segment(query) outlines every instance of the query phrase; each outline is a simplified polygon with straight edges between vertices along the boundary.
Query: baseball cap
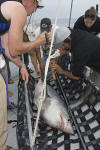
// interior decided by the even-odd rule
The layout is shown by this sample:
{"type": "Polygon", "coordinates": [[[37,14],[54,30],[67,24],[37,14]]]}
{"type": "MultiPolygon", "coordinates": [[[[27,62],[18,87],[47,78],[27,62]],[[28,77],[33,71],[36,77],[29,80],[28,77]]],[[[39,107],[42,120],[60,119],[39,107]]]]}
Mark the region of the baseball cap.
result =
{"type": "Polygon", "coordinates": [[[38,6],[37,7],[39,8],[43,8],[44,6],[42,0],[35,0],[38,2],[38,6]]]}
{"type": "Polygon", "coordinates": [[[64,41],[71,33],[70,29],[66,27],[58,27],[55,32],[54,40],[55,38],[54,43],[60,43],[64,41]]]}
{"type": "Polygon", "coordinates": [[[43,18],[40,23],[40,26],[41,32],[46,31],[48,30],[46,29],[50,29],[52,25],[51,20],[52,19],[47,18],[43,18]]]}
{"type": "MultiPolygon", "coordinates": [[[[54,43],[53,47],[54,49],[58,49],[61,48],[62,45],[64,41],[71,33],[72,32],[68,29],[70,28],[64,27],[58,27],[57,25],[54,37],[54,43]]],[[[52,33],[54,29],[55,28],[53,28],[52,33]]]]}

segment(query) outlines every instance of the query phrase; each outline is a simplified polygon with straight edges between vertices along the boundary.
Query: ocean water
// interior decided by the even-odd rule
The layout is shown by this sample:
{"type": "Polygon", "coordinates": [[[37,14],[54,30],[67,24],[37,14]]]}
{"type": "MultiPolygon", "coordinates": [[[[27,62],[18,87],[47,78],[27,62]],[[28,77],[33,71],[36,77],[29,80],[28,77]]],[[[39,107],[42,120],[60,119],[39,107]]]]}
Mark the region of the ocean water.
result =
{"type": "MultiPolygon", "coordinates": [[[[67,18],[68,19],[64,18],[61,18],[57,20],[57,25],[60,26],[64,26],[68,27],[69,25],[69,19],[67,18]]],[[[37,20],[32,18],[29,23],[29,19],[28,18],[27,23],[28,24],[32,24],[33,27],[36,28],[40,25],[40,21],[42,20],[37,20]]],[[[70,27],[73,27],[75,22],[76,22],[77,18],[72,18],[70,22],[70,27]]],[[[55,23],[55,19],[51,19],[53,25],[55,23]]]]}

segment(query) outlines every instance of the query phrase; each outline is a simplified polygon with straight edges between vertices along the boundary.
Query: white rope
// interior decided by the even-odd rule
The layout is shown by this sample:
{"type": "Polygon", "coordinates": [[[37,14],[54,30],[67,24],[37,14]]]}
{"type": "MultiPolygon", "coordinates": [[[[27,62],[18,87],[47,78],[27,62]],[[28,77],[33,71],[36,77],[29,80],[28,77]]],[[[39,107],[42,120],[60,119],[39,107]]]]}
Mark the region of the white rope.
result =
{"type": "Polygon", "coordinates": [[[40,115],[42,105],[44,100],[45,100],[46,92],[46,81],[49,65],[50,61],[50,57],[52,50],[54,39],[55,32],[56,30],[56,26],[58,18],[60,12],[61,0],[58,0],[58,3],[56,17],[54,27],[52,38],[50,48],[49,55],[46,62],[45,73],[44,81],[43,85],[43,89],[39,100],[39,104],[37,116],[35,127],[33,135],[33,142],[32,140],[33,147],[35,145],[36,133],[37,133],[38,123],[40,115]]]}

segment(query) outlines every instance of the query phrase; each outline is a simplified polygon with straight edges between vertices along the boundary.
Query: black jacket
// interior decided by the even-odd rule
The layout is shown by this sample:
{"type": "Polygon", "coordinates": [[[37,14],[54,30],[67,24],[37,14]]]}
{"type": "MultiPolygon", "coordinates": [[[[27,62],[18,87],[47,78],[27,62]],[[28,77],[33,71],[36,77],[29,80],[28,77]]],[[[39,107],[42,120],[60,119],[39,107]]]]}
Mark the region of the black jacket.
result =
{"type": "Polygon", "coordinates": [[[71,34],[71,49],[72,57],[71,68],[73,75],[82,77],[83,73],[84,66],[88,66],[92,68],[94,70],[98,72],[100,72],[100,39],[96,37],[96,36],[89,33],[88,32],[77,29],[75,30],[73,30],[71,34]]]}

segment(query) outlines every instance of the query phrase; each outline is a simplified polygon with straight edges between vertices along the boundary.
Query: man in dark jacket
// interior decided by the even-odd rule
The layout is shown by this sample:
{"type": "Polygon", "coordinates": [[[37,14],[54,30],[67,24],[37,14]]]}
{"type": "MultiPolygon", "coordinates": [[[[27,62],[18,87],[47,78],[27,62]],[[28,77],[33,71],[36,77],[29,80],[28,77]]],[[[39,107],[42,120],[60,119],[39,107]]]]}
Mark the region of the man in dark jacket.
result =
{"type": "MultiPolygon", "coordinates": [[[[76,21],[74,25],[74,29],[80,29],[86,31],[99,37],[100,39],[100,17],[98,17],[97,10],[93,7],[92,7],[86,11],[84,15],[85,16],[82,16],[76,21]]],[[[98,72],[95,71],[91,74],[90,79],[94,82],[99,86],[98,82],[99,84],[100,82],[100,78],[98,72]]]]}
{"type": "Polygon", "coordinates": [[[86,11],[84,15],[78,18],[74,25],[74,29],[80,29],[86,31],[95,35],[99,34],[100,32],[100,17],[98,17],[96,9],[93,7],[92,7],[86,11]]]}
{"type": "MultiPolygon", "coordinates": [[[[72,55],[71,66],[71,72],[65,71],[66,72],[65,75],[66,75],[70,78],[75,79],[75,77],[77,77],[76,79],[79,79],[83,77],[83,73],[85,66],[89,66],[91,68],[95,71],[99,73],[100,73],[100,39],[94,35],[92,35],[89,33],[88,32],[77,29],[72,31],[70,36],[67,38],[69,42],[67,44],[67,48],[70,49],[72,55]]],[[[98,83],[98,86],[100,86],[100,83],[98,83]]],[[[57,71],[57,68],[54,69],[57,71]]]]}
{"type": "Polygon", "coordinates": [[[72,74],[76,76],[82,77],[83,76],[83,72],[84,66],[88,66],[94,70],[98,72],[100,72],[100,39],[93,35],[92,35],[89,33],[85,31],[80,30],[76,29],[78,30],[73,30],[70,37],[71,39],[71,45],[72,61],[72,66],[71,64],[72,68],[71,67],[72,71],[72,74]]]}

